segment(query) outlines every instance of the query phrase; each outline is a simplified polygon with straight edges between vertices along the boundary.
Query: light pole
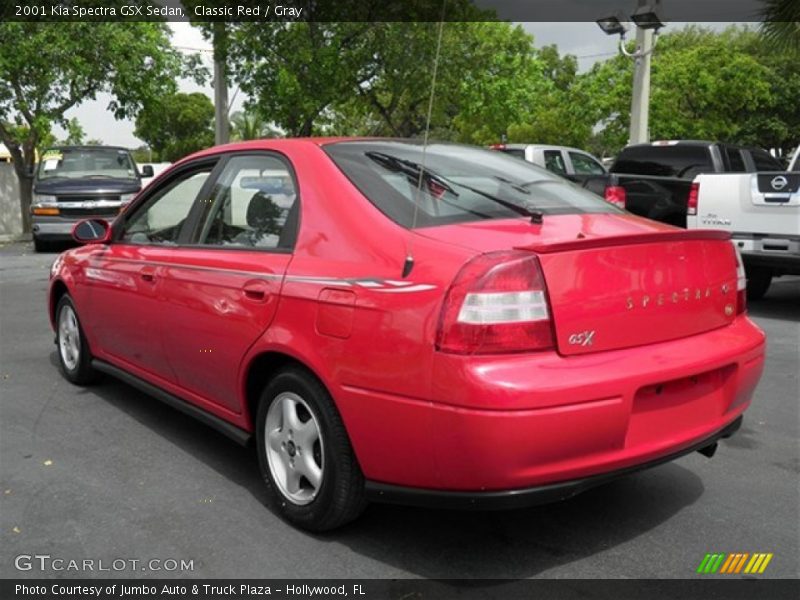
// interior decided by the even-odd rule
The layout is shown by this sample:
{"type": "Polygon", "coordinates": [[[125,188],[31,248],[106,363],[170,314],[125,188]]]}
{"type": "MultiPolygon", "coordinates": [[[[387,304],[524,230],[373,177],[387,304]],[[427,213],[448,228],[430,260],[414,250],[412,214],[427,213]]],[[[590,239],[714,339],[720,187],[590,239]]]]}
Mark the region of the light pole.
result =
{"type": "Polygon", "coordinates": [[[628,29],[624,16],[620,14],[598,20],[597,23],[607,35],[620,35],[619,49],[621,53],[635,61],[631,105],[631,114],[629,144],[645,143],[649,141],[649,107],[651,59],[659,29],[664,26],[656,11],[660,6],[660,0],[638,0],[638,8],[629,18],[636,24],[636,50],[630,53],[625,46],[625,35],[628,29]]]}

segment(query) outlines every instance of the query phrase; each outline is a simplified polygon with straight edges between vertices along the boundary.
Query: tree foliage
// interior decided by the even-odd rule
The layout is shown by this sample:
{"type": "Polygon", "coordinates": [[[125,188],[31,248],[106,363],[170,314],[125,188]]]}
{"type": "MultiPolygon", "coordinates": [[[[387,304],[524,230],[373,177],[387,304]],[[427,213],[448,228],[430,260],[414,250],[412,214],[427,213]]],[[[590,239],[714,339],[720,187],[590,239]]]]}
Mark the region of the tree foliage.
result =
{"type": "Polygon", "coordinates": [[[214,106],[206,95],[197,92],[189,94],[179,93],[167,95],[152,103],[138,114],[134,134],[147,143],[153,151],[155,160],[160,161],[172,162],[199,150],[212,146],[214,142],[213,120],[214,116],[214,106]]]}
{"type": "Polygon", "coordinates": [[[72,108],[105,92],[112,96],[108,108],[118,119],[130,117],[162,95],[174,92],[176,77],[189,72],[198,73],[195,63],[189,63],[170,46],[168,28],[164,23],[129,22],[125,23],[93,22],[46,23],[0,21],[0,123],[0,139],[10,150],[20,182],[24,226],[29,227],[29,207],[35,150],[54,124],[67,125],[65,114],[72,108]]]}

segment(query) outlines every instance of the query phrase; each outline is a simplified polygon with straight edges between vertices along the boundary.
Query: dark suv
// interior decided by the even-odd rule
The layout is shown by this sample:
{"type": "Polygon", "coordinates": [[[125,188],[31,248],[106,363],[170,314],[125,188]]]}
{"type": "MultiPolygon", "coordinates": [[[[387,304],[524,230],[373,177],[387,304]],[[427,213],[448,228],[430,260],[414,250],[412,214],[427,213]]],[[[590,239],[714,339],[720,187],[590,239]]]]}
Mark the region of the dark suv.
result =
{"type": "Polygon", "coordinates": [[[51,242],[70,240],[73,225],[82,218],[93,217],[112,219],[141,189],[141,177],[153,177],[152,167],[146,165],[140,173],[129,151],[125,148],[104,146],[60,146],[48,149],[42,156],[35,174],[31,209],[34,246],[37,252],[47,249],[51,242]]]}

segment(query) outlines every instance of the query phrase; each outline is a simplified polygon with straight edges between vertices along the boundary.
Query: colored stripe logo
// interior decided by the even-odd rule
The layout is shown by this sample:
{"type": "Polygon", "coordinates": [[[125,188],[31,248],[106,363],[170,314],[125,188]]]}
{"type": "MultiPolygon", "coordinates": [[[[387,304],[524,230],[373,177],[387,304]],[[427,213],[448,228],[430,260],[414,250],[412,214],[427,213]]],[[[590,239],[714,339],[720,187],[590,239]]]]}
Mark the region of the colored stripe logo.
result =
{"type": "Polygon", "coordinates": [[[763,574],[772,558],[774,553],[707,553],[696,570],[698,574],[763,574]]]}

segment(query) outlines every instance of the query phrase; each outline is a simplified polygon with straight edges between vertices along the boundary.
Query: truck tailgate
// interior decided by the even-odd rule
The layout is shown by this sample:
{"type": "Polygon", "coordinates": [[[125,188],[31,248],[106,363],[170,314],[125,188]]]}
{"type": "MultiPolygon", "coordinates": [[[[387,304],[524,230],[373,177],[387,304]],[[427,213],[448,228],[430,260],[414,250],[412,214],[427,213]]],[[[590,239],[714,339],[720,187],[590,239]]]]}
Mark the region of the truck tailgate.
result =
{"type": "Polygon", "coordinates": [[[742,174],[706,174],[697,176],[695,183],[699,184],[697,217],[688,224],[702,228],[760,235],[800,237],[800,173],[776,173],[742,174]]]}

